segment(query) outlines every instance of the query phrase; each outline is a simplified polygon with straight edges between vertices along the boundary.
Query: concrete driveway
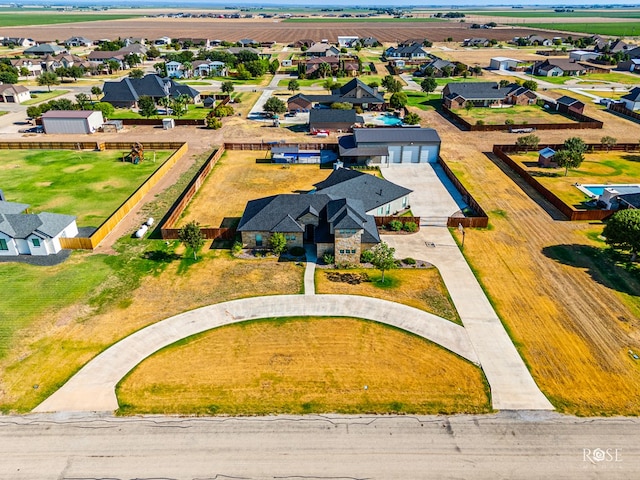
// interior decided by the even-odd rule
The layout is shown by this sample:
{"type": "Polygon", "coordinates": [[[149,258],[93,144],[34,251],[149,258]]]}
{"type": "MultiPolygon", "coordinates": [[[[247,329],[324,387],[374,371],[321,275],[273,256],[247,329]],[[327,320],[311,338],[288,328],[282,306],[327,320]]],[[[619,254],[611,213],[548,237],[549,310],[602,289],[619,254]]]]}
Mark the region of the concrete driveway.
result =
{"type": "MultiPolygon", "coordinates": [[[[383,241],[395,248],[397,258],[410,257],[430,262],[438,268],[476,352],[491,389],[493,407],[499,410],[511,410],[526,409],[535,410],[554,409],[551,404],[538,388],[498,317],[446,226],[428,226],[421,219],[421,228],[418,233],[410,235],[383,235],[383,241]]],[[[400,166],[383,169],[384,178],[414,190],[410,197],[412,213],[419,215],[450,211],[458,205],[445,185],[437,186],[437,170],[430,165],[400,166]],[[427,188],[433,188],[434,192],[426,192],[427,188]]]]}

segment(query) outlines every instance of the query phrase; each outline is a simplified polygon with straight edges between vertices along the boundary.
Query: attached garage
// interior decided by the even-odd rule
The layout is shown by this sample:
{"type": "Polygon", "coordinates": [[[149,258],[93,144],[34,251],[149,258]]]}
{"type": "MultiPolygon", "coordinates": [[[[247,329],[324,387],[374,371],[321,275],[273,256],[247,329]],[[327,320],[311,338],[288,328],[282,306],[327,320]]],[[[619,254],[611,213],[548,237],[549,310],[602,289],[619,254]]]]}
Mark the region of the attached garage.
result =
{"type": "Polygon", "coordinates": [[[83,110],[66,111],[58,110],[53,110],[44,113],[42,116],[42,122],[45,133],[50,134],[90,134],[95,132],[102,127],[104,120],[101,111],[83,110]]]}

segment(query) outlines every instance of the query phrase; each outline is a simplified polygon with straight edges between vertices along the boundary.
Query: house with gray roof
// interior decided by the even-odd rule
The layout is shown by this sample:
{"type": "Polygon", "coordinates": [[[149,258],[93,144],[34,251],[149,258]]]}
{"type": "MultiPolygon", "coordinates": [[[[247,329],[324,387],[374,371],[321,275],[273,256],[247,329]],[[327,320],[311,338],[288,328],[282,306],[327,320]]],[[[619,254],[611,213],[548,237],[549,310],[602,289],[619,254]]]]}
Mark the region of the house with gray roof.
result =
{"type": "Polygon", "coordinates": [[[537,97],[535,93],[530,90],[515,83],[504,87],[500,87],[497,82],[460,82],[458,83],[450,83],[445,86],[442,92],[442,98],[443,106],[450,109],[464,108],[467,104],[471,103],[474,107],[487,107],[504,104],[513,105],[529,105],[535,103],[537,97]]]}
{"type": "Polygon", "coordinates": [[[163,78],[155,74],[148,74],[141,78],[137,79],[128,77],[116,82],[105,82],[102,89],[104,93],[102,101],[110,103],[115,107],[132,108],[137,107],[138,100],[143,96],[148,96],[152,98],[157,102],[161,98],[168,96],[174,98],[184,94],[190,97],[194,103],[200,103],[200,92],[187,85],[181,84],[169,78],[163,78]]]}
{"type": "Polygon", "coordinates": [[[549,59],[534,63],[533,70],[534,75],[551,77],[556,76],[577,76],[585,74],[594,69],[588,65],[578,62],[573,59],[559,58],[549,59]]]}
{"type": "Polygon", "coordinates": [[[340,158],[347,163],[369,165],[392,166],[405,164],[428,163],[437,163],[439,155],[441,143],[440,137],[434,129],[428,128],[402,127],[386,127],[382,128],[353,128],[353,134],[342,136],[338,139],[340,158]]]}
{"type": "Polygon", "coordinates": [[[43,56],[48,55],[57,55],[63,53],[68,53],[66,49],[62,47],[55,44],[41,44],[25,49],[23,53],[27,55],[43,56]]]}
{"type": "Polygon", "coordinates": [[[556,111],[569,114],[575,113],[579,114],[583,114],[585,104],[579,100],[569,96],[565,95],[556,100],[556,111]]]}
{"type": "Polygon", "coordinates": [[[416,60],[422,60],[426,58],[428,54],[424,49],[421,43],[415,43],[407,44],[396,47],[391,47],[384,51],[384,57],[387,59],[403,59],[415,61],[416,60]]]}
{"type": "Polygon", "coordinates": [[[62,248],[60,244],[60,238],[72,238],[78,234],[75,216],[44,212],[37,214],[24,213],[30,205],[0,200],[0,256],[35,255],[43,256],[58,253],[62,248]]]}
{"type": "MultiPolygon", "coordinates": [[[[356,77],[344,85],[334,90],[328,95],[303,95],[304,100],[314,104],[329,105],[333,103],[350,103],[355,106],[359,106],[365,110],[382,110],[385,104],[384,95],[378,92],[377,87],[370,87],[356,77]]],[[[295,111],[297,107],[289,102],[293,100],[300,100],[299,94],[290,98],[288,102],[288,109],[295,111]]]]}
{"type": "Polygon", "coordinates": [[[311,109],[309,116],[309,128],[312,133],[319,130],[350,131],[356,123],[364,124],[363,117],[358,115],[354,109],[345,110],[339,109],[325,109],[311,109]]]}
{"type": "Polygon", "coordinates": [[[373,175],[347,169],[339,168],[331,173],[327,179],[315,185],[316,189],[308,194],[286,194],[272,196],[248,202],[237,229],[241,233],[243,245],[248,248],[268,248],[271,235],[281,233],[285,235],[288,247],[301,247],[307,244],[315,245],[317,256],[322,256],[326,253],[333,253],[337,264],[358,264],[361,253],[379,243],[380,239],[372,212],[381,208],[386,211],[386,204],[401,205],[394,212],[409,206],[408,198],[411,191],[373,175]]]}
{"type": "Polygon", "coordinates": [[[640,110],[640,87],[633,87],[628,93],[620,98],[620,101],[623,102],[625,107],[630,110],[640,110]]]}

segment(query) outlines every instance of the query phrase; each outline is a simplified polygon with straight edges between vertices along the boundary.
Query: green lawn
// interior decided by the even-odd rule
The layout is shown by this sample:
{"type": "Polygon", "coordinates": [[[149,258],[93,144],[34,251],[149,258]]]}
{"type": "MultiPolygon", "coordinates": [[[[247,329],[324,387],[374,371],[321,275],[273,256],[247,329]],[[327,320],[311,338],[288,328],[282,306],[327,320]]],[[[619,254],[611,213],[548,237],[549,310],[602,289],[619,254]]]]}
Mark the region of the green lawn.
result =
{"type": "Polygon", "coordinates": [[[630,9],[607,11],[609,10],[583,10],[577,9],[573,12],[555,12],[552,10],[521,10],[502,11],[482,11],[464,12],[470,14],[475,15],[516,18],[560,18],[564,17],[571,18],[591,18],[595,17],[602,18],[640,18],[640,11],[630,9]]]}
{"type": "Polygon", "coordinates": [[[476,107],[469,110],[463,109],[456,109],[455,113],[470,123],[475,125],[478,120],[482,120],[487,125],[504,125],[506,120],[513,120],[515,124],[556,123],[571,123],[576,121],[560,113],[544,109],[537,105],[531,105],[527,106],[511,106],[507,108],[494,108],[476,107]]]}
{"type": "Polygon", "coordinates": [[[170,155],[170,151],[156,151],[154,160],[154,152],[146,151],[146,160],[137,165],[120,161],[125,151],[115,150],[101,152],[64,150],[2,150],[0,154],[0,182],[8,201],[30,204],[32,211],[46,211],[78,216],[78,225],[82,227],[97,227],[117,209],[170,155]]]}
{"type": "MultiPolygon", "coordinates": [[[[598,23],[588,22],[583,23],[527,23],[526,28],[535,28],[555,30],[589,34],[596,34],[617,37],[635,36],[640,34],[640,22],[634,22],[598,23]]],[[[522,23],[512,25],[522,26],[522,23]]]]}
{"type": "Polygon", "coordinates": [[[567,81],[574,80],[580,80],[581,83],[589,84],[590,80],[595,83],[608,82],[619,83],[627,85],[637,85],[640,81],[640,77],[636,77],[620,73],[613,72],[611,73],[596,73],[577,76],[558,76],[552,77],[538,76],[534,76],[535,79],[552,83],[555,85],[564,85],[567,81]]]}
{"type": "Polygon", "coordinates": [[[22,105],[27,105],[27,106],[41,103],[47,101],[65,94],[69,92],[68,90],[54,90],[50,91],[43,90],[45,91],[31,91],[31,99],[26,101],[22,102],[22,105]]]}
{"type": "Polygon", "coordinates": [[[530,152],[526,154],[510,155],[512,159],[524,165],[528,172],[565,202],[578,208],[583,208],[582,203],[588,199],[585,194],[574,186],[576,182],[582,184],[625,184],[630,183],[637,184],[640,177],[640,154],[616,151],[608,153],[604,152],[590,153],[585,154],[585,160],[577,169],[570,169],[565,177],[565,168],[542,168],[537,166],[538,152],[530,152]]]}
{"type": "Polygon", "coordinates": [[[0,27],[6,27],[56,24],[85,22],[96,21],[117,20],[143,17],[143,15],[137,14],[116,14],[94,13],[81,13],[67,12],[63,13],[50,11],[37,11],[6,13],[0,13],[0,27]]]}
{"type": "MultiPolygon", "coordinates": [[[[201,105],[188,105],[188,112],[180,117],[180,119],[204,119],[211,110],[201,105]]],[[[131,109],[116,109],[114,113],[110,117],[110,119],[141,119],[146,118],[131,109]]],[[[155,119],[170,118],[179,119],[174,115],[157,115],[149,118],[155,119]]],[[[163,107],[159,107],[157,108],[163,109],[163,107]]]]}
{"type": "Polygon", "coordinates": [[[422,110],[435,110],[437,106],[441,102],[439,94],[434,92],[427,94],[422,92],[408,91],[404,93],[406,93],[408,98],[408,106],[414,107],[418,108],[422,110]]]}
{"type": "Polygon", "coordinates": [[[436,22],[443,22],[448,20],[446,19],[425,17],[397,18],[375,18],[377,17],[369,18],[317,18],[309,17],[307,18],[292,18],[284,20],[283,23],[387,23],[391,22],[395,23],[436,22]]]}

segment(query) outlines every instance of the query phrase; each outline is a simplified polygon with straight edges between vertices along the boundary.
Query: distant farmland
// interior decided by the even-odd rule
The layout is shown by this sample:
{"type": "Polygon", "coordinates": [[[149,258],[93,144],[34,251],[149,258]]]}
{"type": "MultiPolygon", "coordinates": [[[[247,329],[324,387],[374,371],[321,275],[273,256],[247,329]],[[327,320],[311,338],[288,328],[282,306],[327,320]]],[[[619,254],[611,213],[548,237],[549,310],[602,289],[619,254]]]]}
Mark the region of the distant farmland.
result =
{"type": "Polygon", "coordinates": [[[0,27],[30,26],[37,25],[45,25],[86,22],[98,21],[119,20],[142,17],[142,15],[90,13],[73,13],[69,12],[65,13],[48,11],[41,11],[37,12],[32,11],[24,12],[0,13],[0,27]]]}
{"type": "Polygon", "coordinates": [[[580,22],[578,23],[526,23],[527,27],[534,28],[540,28],[563,31],[587,34],[595,34],[619,37],[633,36],[640,35],[640,22],[595,23],[580,22]]]}

